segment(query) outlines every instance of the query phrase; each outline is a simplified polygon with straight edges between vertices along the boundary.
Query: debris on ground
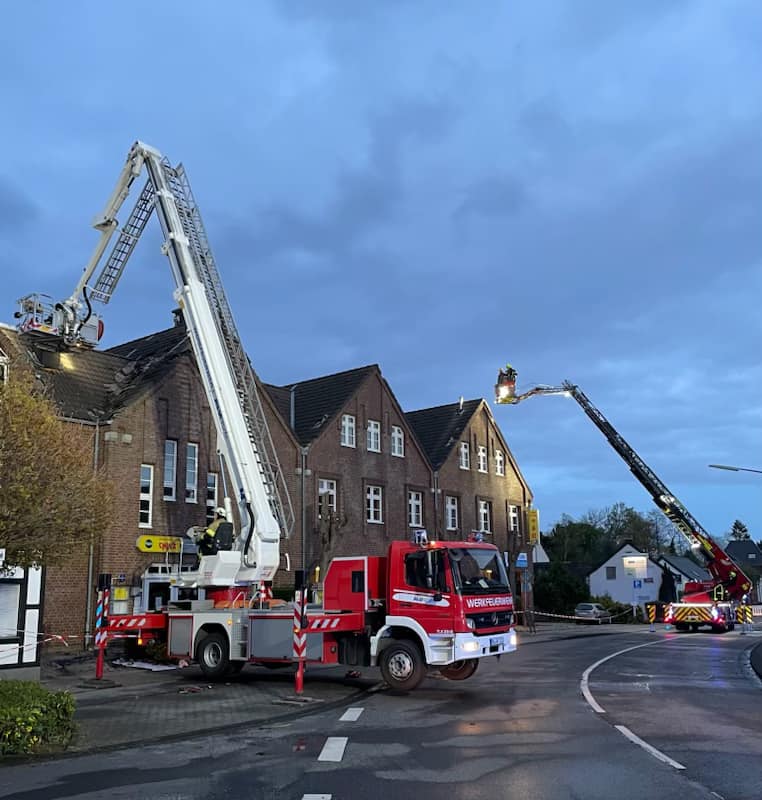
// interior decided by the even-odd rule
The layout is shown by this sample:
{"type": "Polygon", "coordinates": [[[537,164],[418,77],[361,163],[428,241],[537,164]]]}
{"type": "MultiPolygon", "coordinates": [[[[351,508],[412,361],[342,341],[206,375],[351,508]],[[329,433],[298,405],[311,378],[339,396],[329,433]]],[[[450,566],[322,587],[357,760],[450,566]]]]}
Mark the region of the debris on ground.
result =
{"type": "Polygon", "coordinates": [[[110,662],[112,666],[126,667],[149,670],[154,672],[161,671],[173,670],[177,668],[177,665],[171,664],[162,664],[151,662],[119,658],[110,662]]]}

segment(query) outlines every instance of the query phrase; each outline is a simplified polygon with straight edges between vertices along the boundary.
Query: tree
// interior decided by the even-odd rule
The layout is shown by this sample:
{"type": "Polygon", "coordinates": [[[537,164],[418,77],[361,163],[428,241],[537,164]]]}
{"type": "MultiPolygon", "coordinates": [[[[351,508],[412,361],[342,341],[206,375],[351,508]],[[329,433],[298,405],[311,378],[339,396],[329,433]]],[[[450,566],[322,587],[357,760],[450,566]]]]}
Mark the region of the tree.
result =
{"type": "Polygon", "coordinates": [[[534,585],[534,591],[535,607],[549,613],[569,614],[576,604],[589,598],[589,591],[584,581],[570,572],[567,567],[558,562],[552,562],[547,569],[543,569],[536,574],[534,585]]]}
{"type": "Polygon", "coordinates": [[[59,420],[54,404],[38,391],[32,379],[20,366],[12,372],[14,380],[0,387],[0,546],[6,549],[6,565],[23,567],[57,565],[86,550],[93,539],[97,540],[111,522],[112,494],[110,485],[94,471],[92,430],[59,420]]]}
{"type": "Polygon", "coordinates": [[[736,519],[733,523],[729,535],[732,540],[747,540],[751,539],[747,526],[740,520],[736,519]]]}

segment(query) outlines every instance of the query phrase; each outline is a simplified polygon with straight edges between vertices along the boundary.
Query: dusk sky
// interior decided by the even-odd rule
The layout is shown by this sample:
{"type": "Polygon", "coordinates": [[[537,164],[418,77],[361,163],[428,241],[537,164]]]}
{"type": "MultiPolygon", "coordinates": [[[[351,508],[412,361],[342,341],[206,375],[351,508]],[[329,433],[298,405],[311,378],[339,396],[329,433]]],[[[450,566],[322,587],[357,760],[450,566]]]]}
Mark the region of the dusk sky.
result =
{"type": "MultiPolygon", "coordinates": [[[[509,361],[519,370],[519,390],[569,379],[580,387],[707,530],[721,537],[738,517],[762,540],[762,475],[708,469],[710,462],[762,469],[762,322],[762,3],[727,0],[592,0],[525,2],[180,2],[91,3],[74,1],[8,4],[0,30],[0,144],[0,272],[3,278],[1,319],[11,323],[16,299],[34,290],[67,299],[98,239],[90,223],[109,197],[133,140],[142,139],[186,167],[245,346],[261,379],[279,385],[377,362],[405,411],[481,397],[491,399],[497,368],[509,361]]],[[[653,508],[649,496],[573,400],[541,396],[515,407],[493,407],[495,416],[534,494],[545,532],[560,517],[625,502],[645,512],[653,508]]],[[[173,286],[154,222],[105,313],[106,347],[171,326],[173,286]]]]}

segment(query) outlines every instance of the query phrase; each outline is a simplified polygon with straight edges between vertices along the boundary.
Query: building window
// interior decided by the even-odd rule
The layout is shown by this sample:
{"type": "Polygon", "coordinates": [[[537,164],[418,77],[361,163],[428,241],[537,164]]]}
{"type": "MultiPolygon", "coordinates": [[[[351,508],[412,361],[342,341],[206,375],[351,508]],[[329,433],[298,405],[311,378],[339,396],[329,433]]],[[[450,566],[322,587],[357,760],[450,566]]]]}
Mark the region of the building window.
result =
{"type": "Polygon", "coordinates": [[[381,452],[381,422],[374,420],[368,420],[366,442],[368,451],[375,452],[381,452]]]}
{"type": "Polygon", "coordinates": [[[606,566],[606,580],[616,580],[616,566],[606,566]]]}
{"type": "Polygon", "coordinates": [[[198,470],[198,445],[193,443],[188,443],[186,449],[186,476],[185,499],[186,503],[197,503],[198,470]]]}
{"type": "Polygon", "coordinates": [[[487,450],[486,446],[479,445],[477,450],[478,462],[478,471],[484,473],[488,472],[488,467],[487,450]]]}
{"type": "Polygon", "coordinates": [[[140,468],[140,484],[139,507],[139,527],[144,528],[150,528],[152,525],[152,508],[153,486],[153,465],[142,464],[140,468]]]}
{"type": "Polygon", "coordinates": [[[391,437],[391,456],[404,457],[404,433],[401,427],[397,426],[392,426],[391,437]]]}
{"type": "Polygon", "coordinates": [[[383,523],[383,488],[379,486],[368,485],[366,492],[366,520],[370,523],[383,523]]]}
{"type": "Polygon", "coordinates": [[[410,526],[423,527],[423,499],[422,492],[418,491],[408,491],[408,523],[410,526]]]}
{"type": "Polygon", "coordinates": [[[509,505],[508,509],[509,513],[509,532],[516,534],[519,532],[519,510],[518,506],[513,505],[509,505]]]}
{"type": "Polygon", "coordinates": [[[496,474],[499,476],[505,476],[505,460],[504,453],[498,449],[495,453],[495,464],[496,474]]]}
{"type": "Polygon", "coordinates": [[[460,469],[469,470],[470,468],[470,453],[469,444],[466,442],[460,442],[459,461],[459,465],[460,469]]]}
{"type": "Polygon", "coordinates": [[[491,511],[491,503],[488,501],[479,499],[478,504],[478,510],[479,530],[487,532],[492,532],[491,511]]]}
{"type": "Polygon", "coordinates": [[[457,497],[451,496],[446,496],[445,506],[446,528],[448,530],[454,531],[458,529],[459,525],[459,502],[457,497]]]}
{"type": "Polygon", "coordinates": [[[174,501],[176,498],[176,477],[177,455],[177,442],[173,440],[165,440],[164,459],[163,484],[163,498],[167,501],[174,501]]]}
{"type": "Polygon", "coordinates": [[[355,416],[346,414],[342,416],[341,423],[341,437],[340,442],[341,446],[356,448],[355,427],[355,416]]]}
{"type": "Polygon", "coordinates": [[[215,510],[218,505],[217,496],[217,485],[218,477],[216,473],[208,473],[207,476],[206,503],[206,524],[209,525],[215,520],[215,510]]]}
{"type": "Polygon", "coordinates": [[[327,518],[332,514],[335,514],[337,510],[337,484],[335,480],[329,479],[318,479],[318,515],[320,519],[327,518]]]}

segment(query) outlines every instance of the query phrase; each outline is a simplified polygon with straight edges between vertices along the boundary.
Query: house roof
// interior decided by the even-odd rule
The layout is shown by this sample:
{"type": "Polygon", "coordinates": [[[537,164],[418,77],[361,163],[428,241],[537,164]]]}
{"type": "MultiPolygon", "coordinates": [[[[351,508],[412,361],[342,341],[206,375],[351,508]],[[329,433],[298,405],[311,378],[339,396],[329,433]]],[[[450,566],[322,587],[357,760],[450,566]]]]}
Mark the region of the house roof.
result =
{"type": "Polygon", "coordinates": [[[479,399],[455,403],[405,413],[406,419],[423,448],[432,466],[436,471],[443,465],[455,445],[461,438],[465,429],[484,400],[479,399]]]}
{"type": "Polygon", "coordinates": [[[681,556],[670,554],[660,554],[658,558],[659,562],[665,563],[671,570],[676,571],[694,581],[704,581],[712,579],[710,573],[704,568],[695,563],[693,560],[685,556],[681,556]]]}
{"type": "Polygon", "coordinates": [[[290,421],[290,410],[292,398],[294,403],[295,433],[301,445],[306,445],[316,439],[322,432],[325,426],[335,417],[358,390],[362,383],[373,373],[381,374],[378,365],[374,364],[282,386],[265,385],[273,403],[286,421],[290,421]]]}
{"type": "Polygon", "coordinates": [[[746,540],[733,540],[729,541],[725,549],[731,559],[741,565],[752,566],[762,568],[762,551],[752,539],[746,540]]]}

